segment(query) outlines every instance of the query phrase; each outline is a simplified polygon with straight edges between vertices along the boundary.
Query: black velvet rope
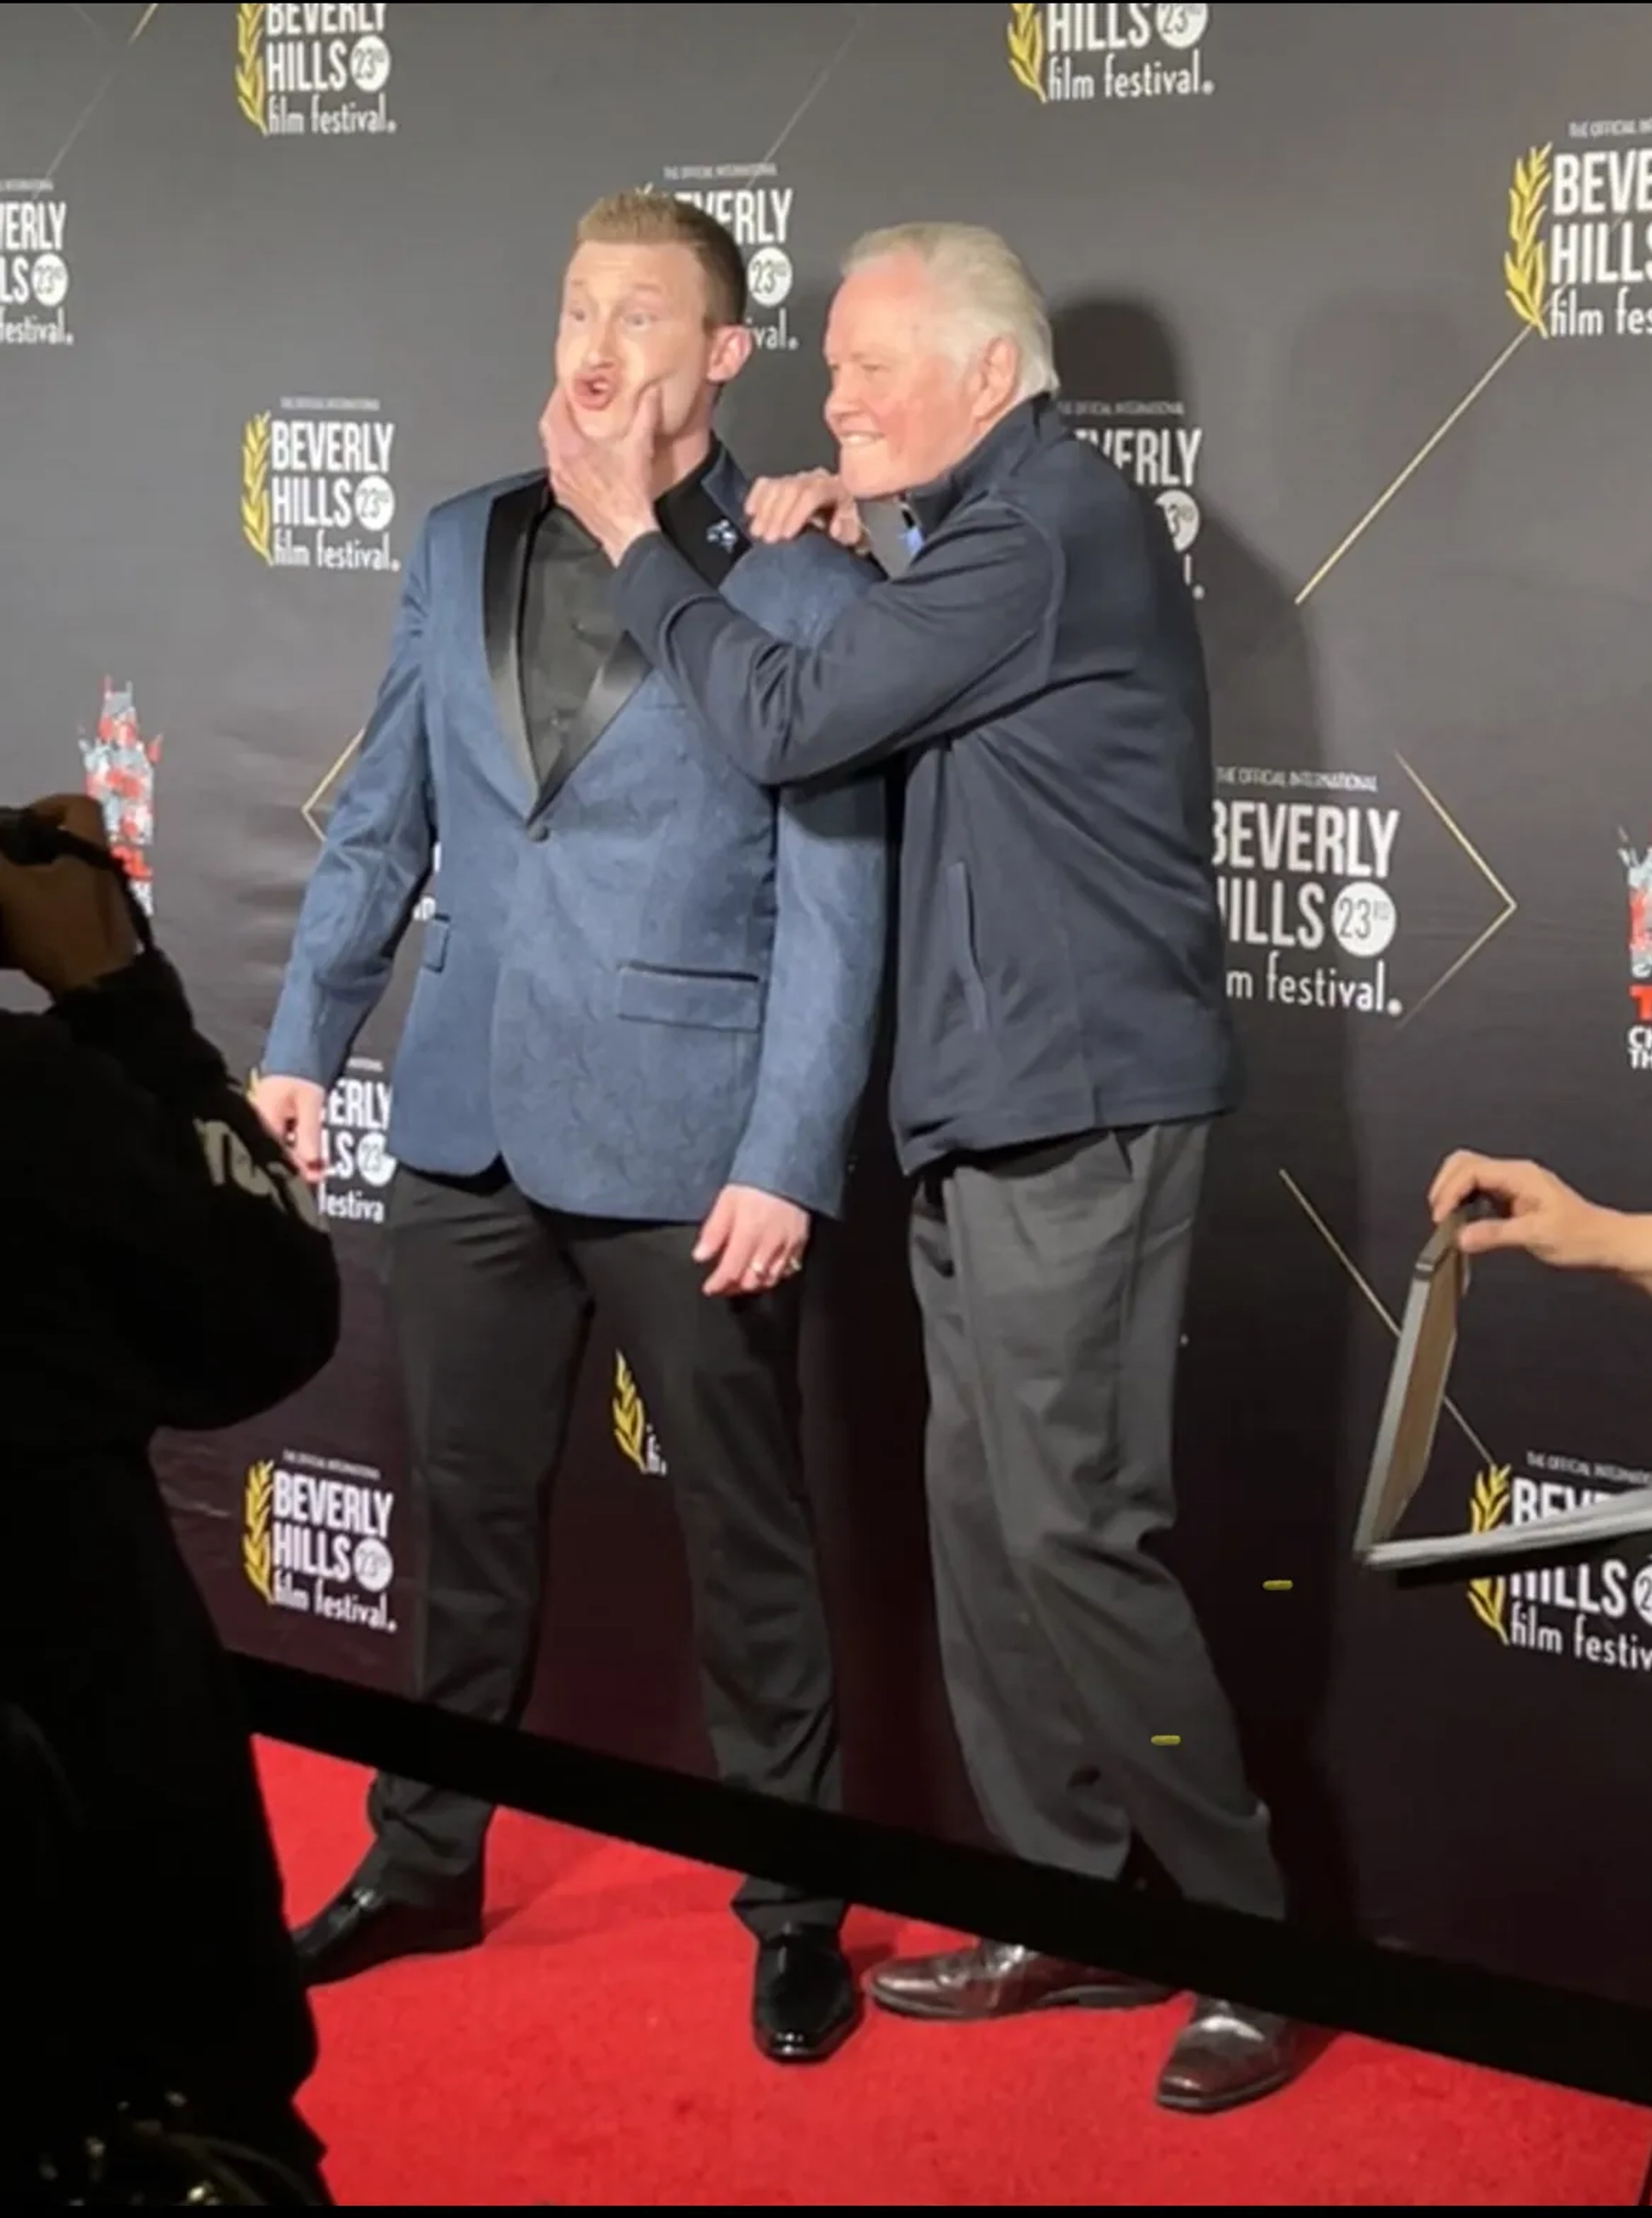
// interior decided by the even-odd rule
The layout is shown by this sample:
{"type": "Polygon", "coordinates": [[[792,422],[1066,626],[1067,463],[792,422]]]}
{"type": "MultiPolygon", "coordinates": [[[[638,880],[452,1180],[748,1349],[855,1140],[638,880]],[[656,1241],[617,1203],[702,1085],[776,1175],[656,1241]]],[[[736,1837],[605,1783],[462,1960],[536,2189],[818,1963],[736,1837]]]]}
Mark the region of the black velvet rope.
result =
{"type": "Polygon", "coordinates": [[[725,1870],[796,1884],[865,1906],[1283,2013],[1311,2025],[1357,2034],[1606,2097],[1652,2105],[1652,2021],[1638,2008],[1489,1971],[1133,1891],[878,1824],[811,1811],[591,1750],[462,1719],[386,1694],[243,1656],[237,1658],[251,1725],[262,1736],[453,1790],[592,1833],[618,1837],[725,1870]]]}

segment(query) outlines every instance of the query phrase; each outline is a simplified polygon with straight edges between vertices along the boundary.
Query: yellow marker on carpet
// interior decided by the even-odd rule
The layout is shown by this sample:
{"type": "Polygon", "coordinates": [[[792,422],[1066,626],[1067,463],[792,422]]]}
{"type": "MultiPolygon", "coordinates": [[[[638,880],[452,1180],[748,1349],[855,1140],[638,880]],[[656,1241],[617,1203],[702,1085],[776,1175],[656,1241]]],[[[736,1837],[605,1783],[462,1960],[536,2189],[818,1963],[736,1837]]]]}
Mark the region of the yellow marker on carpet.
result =
{"type": "Polygon", "coordinates": [[[1288,1579],[1271,1579],[1263,1581],[1264,1589],[1269,1591],[1290,1591],[1293,1586],[1293,1582],[1288,1579]]]}
{"type": "Polygon", "coordinates": [[[1180,1735],[1157,1735],[1152,1737],[1152,1744],[1157,1746],[1172,1746],[1180,1744],[1180,1735]]]}

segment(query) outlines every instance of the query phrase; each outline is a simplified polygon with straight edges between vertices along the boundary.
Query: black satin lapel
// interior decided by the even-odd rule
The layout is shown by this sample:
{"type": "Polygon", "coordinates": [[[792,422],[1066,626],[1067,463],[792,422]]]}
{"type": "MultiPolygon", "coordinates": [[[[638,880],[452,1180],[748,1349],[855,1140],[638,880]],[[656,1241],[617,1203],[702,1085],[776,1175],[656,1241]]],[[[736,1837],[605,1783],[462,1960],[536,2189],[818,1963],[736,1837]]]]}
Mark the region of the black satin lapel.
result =
{"type": "Polygon", "coordinates": [[[622,635],[601,666],[576,716],[561,749],[540,791],[538,805],[541,808],[557,794],[652,672],[647,659],[628,635],[622,635]]]}
{"type": "MultiPolygon", "coordinates": [[[[548,805],[652,673],[652,665],[630,636],[622,635],[599,670],[577,713],[557,759],[538,791],[535,812],[548,805]]],[[[702,481],[667,495],[660,511],[670,536],[706,583],[719,590],[750,548],[750,542],[702,481]]],[[[528,745],[523,716],[519,660],[513,665],[512,693],[524,753],[528,745]]],[[[518,556],[516,592],[518,603],[522,589],[521,561],[518,556]]],[[[518,633],[514,622],[510,629],[513,647],[518,633]]]]}
{"type": "Polygon", "coordinates": [[[531,790],[534,774],[522,688],[520,628],[525,571],[533,525],[545,499],[544,488],[535,481],[497,498],[487,522],[483,579],[483,623],[490,680],[500,727],[517,764],[531,790]]]}
{"type": "Polygon", "coordinates": [[[596,678],[576,720],[570,752],[585,753],[598,740],[648,677],[652,667],[643,652],[628,635],[622,635],[596,678]]]}

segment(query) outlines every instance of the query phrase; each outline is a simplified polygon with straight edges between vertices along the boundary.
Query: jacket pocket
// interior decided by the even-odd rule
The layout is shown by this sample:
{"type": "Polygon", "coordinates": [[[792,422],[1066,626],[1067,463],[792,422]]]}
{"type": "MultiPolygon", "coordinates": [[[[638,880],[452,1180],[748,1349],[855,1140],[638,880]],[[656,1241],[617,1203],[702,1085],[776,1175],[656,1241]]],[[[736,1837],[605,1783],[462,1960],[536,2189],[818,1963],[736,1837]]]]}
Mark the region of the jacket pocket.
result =
{"type": "Polygon", "coordinates": [[[435,971],[443,969],[447,954],[451,921],[446,917],[438,915],[430,917],[424,926],[420,957],[422,969],[435,971]]]}
{"type": "Polygon", "coordinates": [[[944,875],[946,905],[954,961],[962,982],[970,1021],[979,1031],[988,1029],[987,992],[976,957],[973,896],[966,864],[960,859],[947,864],[944,875]]]}
{"type": "Polygon", "coordinates": [[[620,973],[617,1010],[622,1019],[732,1032],[755,1032],[762,1025],[765,997],[763,982],[749,975],[681,971],[640,965],[628,965],[620,973]]]}

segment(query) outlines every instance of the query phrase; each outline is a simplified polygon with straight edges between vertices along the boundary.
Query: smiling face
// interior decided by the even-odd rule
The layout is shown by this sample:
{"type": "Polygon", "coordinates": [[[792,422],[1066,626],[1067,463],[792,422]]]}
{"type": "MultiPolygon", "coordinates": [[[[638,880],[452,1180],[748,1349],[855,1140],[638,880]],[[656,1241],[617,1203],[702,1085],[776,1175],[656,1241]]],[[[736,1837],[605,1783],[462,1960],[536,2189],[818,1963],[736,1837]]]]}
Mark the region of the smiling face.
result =
{"type": "Polygon", "coordinates": [[[997,338],[974,350],[960,347],[956,310],[916,253],[898,253],[869,263],[845,277],[832,304],[824,347],[832,386],[823,414],[839,449],[838,474],[851,494],[863,500],[892,497],[924,485],[958,463],[1013,401],[1018,363],[1013,342],[997,338]]]}
{"type": "Polygon", "coordinates": [[[657,385],[660,397],[659,443],[666,485],[694,467],[706,450],[716,393],[742,368],[751,351],[750,334],[739,325],[718,324],[711,316],[707,275],[692,248],[678,243],[580,244],[566,271],[554,356],[555,379],[567,394],[581,431],[599,442],[622,437],[633,420],[641,392],[657,385]]]}

